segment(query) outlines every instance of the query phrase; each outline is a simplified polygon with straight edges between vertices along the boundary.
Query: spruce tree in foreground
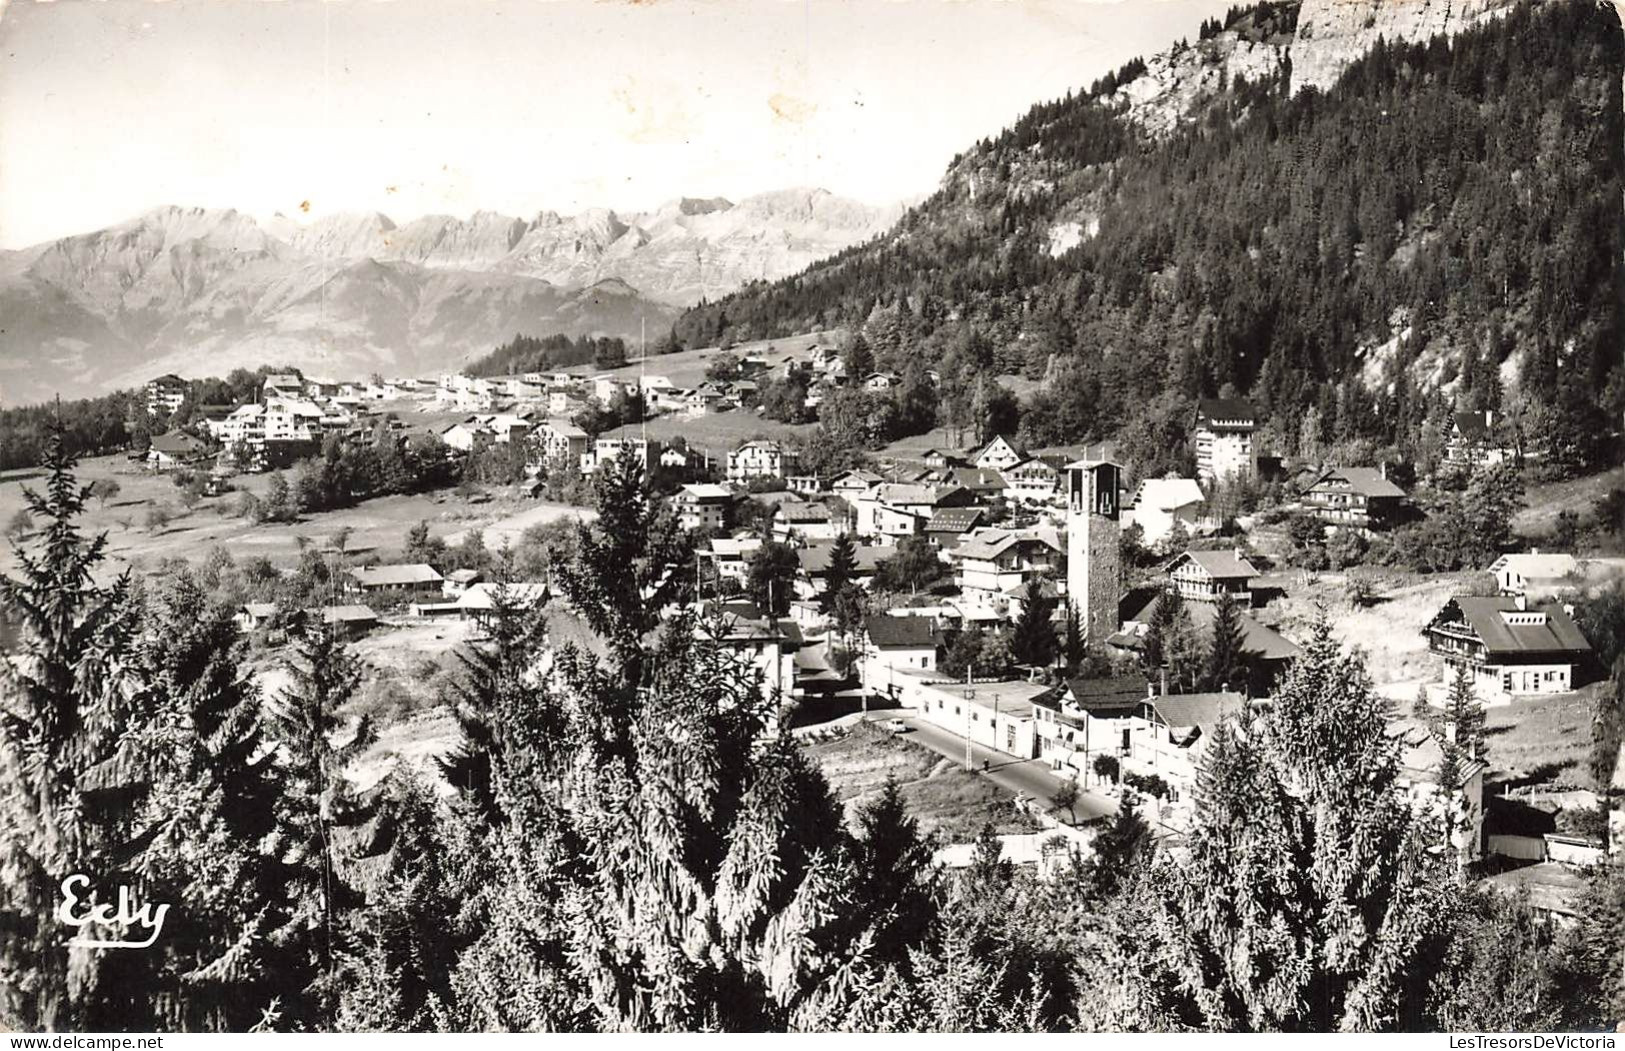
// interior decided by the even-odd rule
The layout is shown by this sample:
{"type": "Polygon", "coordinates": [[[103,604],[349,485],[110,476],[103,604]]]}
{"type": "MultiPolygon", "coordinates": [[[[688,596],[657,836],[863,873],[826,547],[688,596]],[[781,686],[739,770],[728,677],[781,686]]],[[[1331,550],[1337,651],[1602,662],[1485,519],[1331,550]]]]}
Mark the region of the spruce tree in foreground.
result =
{"type": "Polygon", "coordinates": [[[362,851],[358,828],[374,815],[343,772],[372,743],[373,735],[367,719],[348,726],[340,711],[360,683],[361,667],[331,626],[321,622],[320,616],[301,615],[294,629],[295,657],[290,668],[291,686],[269,707],[267,723],[270,738],[278,747],[283,799],[277,827],[285,878],[296,909],[288,947],[297,957],[296,975],[308,975],[312,983],[301,1004],[304,1022],[314,1028],[331,1028],[336,964],[345,943],[344,913],[358,903],[350,878],[349,862],[362,851]]]}
{"type": "Polygon", "coordinates": [[[1045,595],[1042,581],[1035,577],[1029,581],[1022,594],[1022,608],[1012,636],[1012,651],[1017,662],[1033,667],[1046,667],[1054,662],[1057,650],[1057,636],[1051,619],[1060,601],[1056,597],[1045,595]]]}
{"type": "Polygon", "coordinates": [[[1216,729],[1200,772],[1186,858],[1165,857],[1148,875],[1150,926],[1142,948],[1132,951],[1115,1023],[1132,1028],[1192,1027],[1220,1031],[1367,1031],[1417,1028],[1425,1018],[1427,988],[1448,934],[1446,906],[1455,891],[1450,863],[1425,849],[1430,837],[1399,789],[1397,749],[1385,732],[1384,704],[1372,689],[1360,658],[1341,654],[1323,620],[1273,698],[1269,714],[1254,723],[1229,722],[1216,729]]]}
{"type": "Polygon", "coordinates": [[[88,539],[76,525],[90,492],[73,478],[74,458],[67,450],[61,421],[52,421],[46,442],[44,491],[22,490],[38,531],[30,548],[12,544],[21,575],[0,577],[0,611],[17,626],[18,652],[0,663],[0,953],[0,1022],[27,1030],[84,1028],[100,989],[107,950],[71,947],[56,913],[64,877],[84,874],[95,888],[137,882],[123,867],[128,854],[129,814],[140,804],[143,758],[124,738],[139,722],[140,691],[129,677],[133,633],[127,576],[105,587],[92,577],[104,558],[105,534],[88,539]]]}

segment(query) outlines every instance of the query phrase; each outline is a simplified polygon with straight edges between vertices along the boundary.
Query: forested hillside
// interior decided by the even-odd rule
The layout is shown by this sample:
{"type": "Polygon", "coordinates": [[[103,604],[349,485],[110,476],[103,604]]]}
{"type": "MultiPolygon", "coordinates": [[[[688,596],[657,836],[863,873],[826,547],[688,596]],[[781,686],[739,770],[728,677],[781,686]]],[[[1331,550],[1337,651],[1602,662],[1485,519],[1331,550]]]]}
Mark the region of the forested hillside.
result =
{"type": "MultiPolygon", "coordinates": [[[[1359,438],[1409,454],[1448,408],[1498,407],[1528,432],[1551,438],[1551,463],[1570,471],[1606,455],[1601,441],[1625,409],[1625,370],[1620,356],[1621,102],[1622,39],[1618,16],[1606,5],[1525,2],[1465,33],[1418,44],[1378,43],[1327,90],[1292,90],[1290,53],[1265,77],[1230,76],[1176,128],[1156,136],[1133,118],[1123,90],[1145,67],[1134,63],[1081,94],[1035,107],[1006,131],[955,159],[936,194],[908,213],[889,234],[773,284],[760,283],[683,315],[674,334],[691,346],[860,323],[881,364],[897,367],[903,350],[939,361],[947,386],[981,373],[1018,371],[1045,380],[1022,424],[1035,441],[1077,441],[1111,436],[1142,417],[1182,413],[1187,399],[1231,391],[1252,396],[1272,421],[1271,445],[1288,456],[1359,438]]],[[[1219,48],[1238,33],[1289,41],[1296,4],[1240,10],[1187,49],[1219,48]]]]}

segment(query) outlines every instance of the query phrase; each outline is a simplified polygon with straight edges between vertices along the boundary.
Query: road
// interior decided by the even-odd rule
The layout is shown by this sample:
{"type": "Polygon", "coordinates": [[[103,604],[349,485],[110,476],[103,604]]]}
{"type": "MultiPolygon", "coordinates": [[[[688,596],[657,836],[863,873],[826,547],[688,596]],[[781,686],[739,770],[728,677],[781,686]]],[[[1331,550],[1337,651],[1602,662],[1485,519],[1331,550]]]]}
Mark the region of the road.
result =
{"type": "MultiPolygon", "coordinates": [[[[981,773],[984,760],[988,765],[984,776],[1006,790],[1033,798],[1053,812],[1051,800],[1062,780],[1049,770],[1047,763],[1039,759],[1023,759],[971,742],[973,769],[981,773]]],[[[905,710],[897,714],[910,729],[907,737],[956,762],[963,762],[965,739],[905,710]]],[[[1081,791],[1073,809],[1077,822],[1081,823],[1098,816],[1114,813],[1118,805],[1115,800],[1092,791],[1081,791]]],[[[1056,818],[1063,818],[1065,813],[1055,813],[1056,818]]]]}

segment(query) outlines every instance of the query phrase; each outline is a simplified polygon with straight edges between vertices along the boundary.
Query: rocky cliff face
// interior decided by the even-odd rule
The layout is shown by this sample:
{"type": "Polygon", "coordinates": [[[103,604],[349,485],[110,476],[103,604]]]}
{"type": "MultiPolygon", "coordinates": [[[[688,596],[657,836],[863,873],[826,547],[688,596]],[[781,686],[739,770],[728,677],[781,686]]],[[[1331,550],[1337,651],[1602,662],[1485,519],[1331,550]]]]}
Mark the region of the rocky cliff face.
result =
{"type": "Polygon", "coordinates": [[[842,200],[822,191],[793,190],[744,200],[683,198],[653,212],[622,216],[600,208],[570,217],[547,212],[528,220],[483,211],[468,218],[429,215],[401,225],[377,213],[336,215],[303,225],[280,215],[263,224],[236,211],[168,207],[118,226],[0,255],[0,380],[8,404],[144,381],[152,372],[213,373],[270,362],[293,364],[327,375],[448,368],[520,332],[636,336],[645,320],[650,333],[662,333],[683,305],[731,291],[748,280],[780,277],[885,229],[899,212],[842,200]]]}
{"type": "Polygon", "coordinates": [[[1331,85],[1348,63],[1363,54],[1380,37],[1392,41],[1416,41],[1442,33],[1453,34],[1512,7],[1511,0],[1304,0],[1299,15],[1296,37],[1292,46],[1292,84],[1294,92],[1311,86],[1323,89],[1331,85]]]}
{"type": "Polygon", "coordinates": [[[1245,16],[1214,37],[1148,57],[1146,71],[1116,92],[1135,119],[1153,134],[1161,134],[1202,111],[1202,104],[1242,77],[1251,82],[1278,75],[1289,62],[1292,91],[1329,88],[1348,65],[1368,50],[1378,39],[1416,41],[1441,33],[1454,34],[1505,11],[1515,0],[1302,0],[1295,12],[1295,29],[1290,27],[1290,4],[1277,5],[1273,15],[1268,8],[1245,16]]]}

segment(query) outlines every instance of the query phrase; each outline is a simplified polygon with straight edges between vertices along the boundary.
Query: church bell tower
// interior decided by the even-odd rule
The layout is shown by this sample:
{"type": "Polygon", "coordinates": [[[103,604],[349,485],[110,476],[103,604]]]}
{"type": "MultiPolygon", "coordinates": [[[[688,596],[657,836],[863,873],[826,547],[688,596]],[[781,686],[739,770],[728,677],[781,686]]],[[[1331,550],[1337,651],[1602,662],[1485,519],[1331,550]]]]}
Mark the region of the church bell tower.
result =
{"type": "Polygon", "coordinates": [[[1120,551],[1120,521],[1121,467],[1103,457],[1093,458],[1086,452],[1085,458],[1067,465],[1067,596],[1078,610],[1080,626],[1088,645],[1097,646],[1119,629],[1118,608],[1122,593],[1122,573],[1120,551]]]}

